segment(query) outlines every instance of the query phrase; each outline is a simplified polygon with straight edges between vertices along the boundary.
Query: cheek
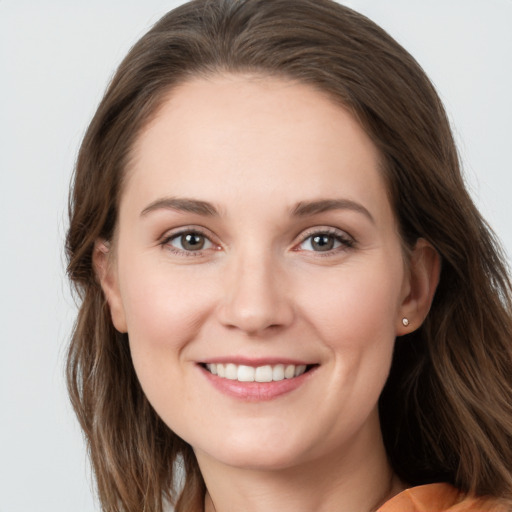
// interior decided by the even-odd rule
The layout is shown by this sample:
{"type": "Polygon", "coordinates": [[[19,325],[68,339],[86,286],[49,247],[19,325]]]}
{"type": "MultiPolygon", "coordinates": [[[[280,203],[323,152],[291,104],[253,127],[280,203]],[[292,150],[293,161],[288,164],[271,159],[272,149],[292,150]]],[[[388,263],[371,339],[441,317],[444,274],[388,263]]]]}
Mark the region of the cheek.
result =
{"type": "Polygon", "coordinates": [[[192,406],[197,400],[187,382],[191,381],[189,373],[194,368],[190,364],[187,349],[194,344],[205,318],[208,316],[212,302],[211,292],[206,288],[199,288],[196,281],[182,271],[172,272],[167,265],[144,266],[132,260],[127,263],[131,271],[124,274],[127,278],[123,283],[122,292],[126,314],[129,343],[134,368],[141,386],[148,400],[167,425],[179,435],[188,431],[181,424],[181,419],[176,417],[175,410],[187,411],[186,416],[193,419],[199,414],[200,408],[192,406]]]}
{"type": "Polygon", "coordinates": [[[329,282],[330,293],[327,298],[321,298],[319,292],[309,298],[308,315],[310,324],[315,326],[318,335],[329,350],[330,356],[329,361],[333,369],[332,376],[333,380],[326,395],[335,403],[340,400],[339,390],[344,390],[342,394],[346,403],[346,407],[353,411],[358,411],[353,420],[366,415],[375,406],[389,373],[396,335],[396,318],[401,300],[401,285],[404,271],[399,266],[393,267],[384,263],[359,267],[355,265],[330,277],[329,282]]]}
{"type": "Polygon", "coordinates": [[[192,337],[201,324],[203,317],[208,313],[211,302],[211,295],[207,288],[197,286],[202,281],[189,276],[187,272],[173,271],[165,264],[153,265],[139,265],[135,262],[128,262],[131,271],[126,273],[127,278],[121,291],[126,314],[129,336],[138,342],[152,346],[166,348],[173,346],[177,348],[192,337]]]}
{"type": "Polygon", "coordinates": [[[133,258],[125,262],[124,280],[121,289],[126,316],[128,335],[133,363],[141,385],[148,398],[158,411],[162,404],[172,400],[176,397],[186,398],[188,391],[182,384],[182,374],[187,367],[187,353],[185,349],[193,344],[201,327],[211,308],[212,300],[210,291],[206,288],[198,286],[199,282],[193,279],[180,269],[173,271],[165,264],[150,265],[133,258]]]}
{"type": "Polygon", "coordinates": [[[310,285],[306,296],[307,302],[303,308],[310,320],[324,334],[324,338],[329,340],[336,346],[340,345],[355,348],[372,344],[379,339],[394,340],[396,319],[401,301],[400,292],[403,275],[401,269],[394,269],[384,265],[366,265],[360,268],[354,266],[316,280],[317,286],[313,289],[310,285]]]}
{"type": "Polygon", "coordinates": [[[332,366],[332,380],[325,393],[325,403],[342,403],[342,409],[351,411],[351,415],[335,422],[342,422],[343,428],[356,429],[375,407],[389,374],[396,335],[396,317],[400,302],[401,279],[403,275],[401,267],[394,269],[384,265],[364,266],[360,271],[355,267],[330,278],[330,293],[328,298],[322,300],[317,294],[309,300],[309,319],[311,325],[315,325],[318,335],[324,342],[330,353],[329,362],[332,366]]]}

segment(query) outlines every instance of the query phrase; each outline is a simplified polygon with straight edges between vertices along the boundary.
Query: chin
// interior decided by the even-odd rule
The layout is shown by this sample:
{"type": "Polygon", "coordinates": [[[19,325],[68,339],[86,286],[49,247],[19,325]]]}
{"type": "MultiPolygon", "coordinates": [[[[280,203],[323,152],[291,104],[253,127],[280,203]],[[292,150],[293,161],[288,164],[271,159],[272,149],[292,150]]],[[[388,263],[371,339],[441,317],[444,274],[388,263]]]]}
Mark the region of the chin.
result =
{"type": "Polygon", "coordinates": [[[255,471],[277,471],[287,469],[292,467],[300,462],[296,454],[288,453],[272,453],[267,450],[257,449],[253,448],[241,451],[232,450],[228,452],[214,456],[219,462],[225,465],[241,469],[255,471]]]}
{"type": "Polygon", "coordinates": [[[228,466],[249,470],[258,470],[275,471],[290,468],[300,463],[307,457],[307,451],[304,444],[290,438],[283,439],[282,432],[279,437],[263,436],[236,436],[230,435],[224,442],[212,444],[216,448],[205,450],[194,450],[200,461],[202,453],[208,458],[228,466]]]}

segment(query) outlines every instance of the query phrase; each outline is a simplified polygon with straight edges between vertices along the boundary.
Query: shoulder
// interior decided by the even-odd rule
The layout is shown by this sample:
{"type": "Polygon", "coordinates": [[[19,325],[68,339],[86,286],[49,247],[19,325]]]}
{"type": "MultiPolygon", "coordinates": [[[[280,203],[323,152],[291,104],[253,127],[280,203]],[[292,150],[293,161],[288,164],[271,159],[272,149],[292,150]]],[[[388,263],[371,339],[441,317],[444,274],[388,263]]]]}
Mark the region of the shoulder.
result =
{"type": "Polygon", "coordinates": [[[404,491],[395,496],[379,508],[377,512],[509,512],[510,508],[493,498],[483,498],[468,496],[449,484],[443,483],[436,483],[411,488],[404,491]]]}

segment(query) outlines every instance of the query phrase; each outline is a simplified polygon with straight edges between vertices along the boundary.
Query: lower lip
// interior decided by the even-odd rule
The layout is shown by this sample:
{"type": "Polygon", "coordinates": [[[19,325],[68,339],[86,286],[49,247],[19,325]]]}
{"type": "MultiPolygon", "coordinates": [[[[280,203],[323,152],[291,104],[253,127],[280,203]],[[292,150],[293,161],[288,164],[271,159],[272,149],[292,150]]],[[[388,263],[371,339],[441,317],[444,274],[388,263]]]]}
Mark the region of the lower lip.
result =
{"type": "Polygon", "coordinates": [[[268,401],[293,391],[297,389],[311,377],[317,367],[314,367],[300,376],[289,379],[284,379],[280,381],[264,382],[265,383],[255,382],[242,382],[219,377],[211,373],[200,365],[199,367],[202,372],[211,384],[219,391],[229,396],[246,401],[257,402],[268,401]]]}

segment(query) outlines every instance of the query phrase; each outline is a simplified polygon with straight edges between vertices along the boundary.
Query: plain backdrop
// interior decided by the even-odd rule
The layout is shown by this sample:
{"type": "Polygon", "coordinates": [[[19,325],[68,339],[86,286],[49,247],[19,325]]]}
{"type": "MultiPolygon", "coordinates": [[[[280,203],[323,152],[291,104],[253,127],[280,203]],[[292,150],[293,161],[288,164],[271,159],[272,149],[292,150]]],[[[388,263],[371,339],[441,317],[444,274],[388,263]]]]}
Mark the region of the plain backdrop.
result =
{"type": "MultiPolygon", "coordinates": [[[[66,201],[70,177],[80,141],[111,74],[131,45],[164,13],[181,2],[166,0],[0,0],[0,254],[0,512],[99,512],[80,430],[68,403],[63,376],[63,360],[75,310],[64,271],[63,240],[67,225],[66,201]]],[[[511,158],[512,76],[512,0],[356,0],[344,2],[383,26],[416,57],[434,82],[446,106],[456,135],[469,186],[477,203],[503,241],[508,255],[512,254],[511,158]]]]}

